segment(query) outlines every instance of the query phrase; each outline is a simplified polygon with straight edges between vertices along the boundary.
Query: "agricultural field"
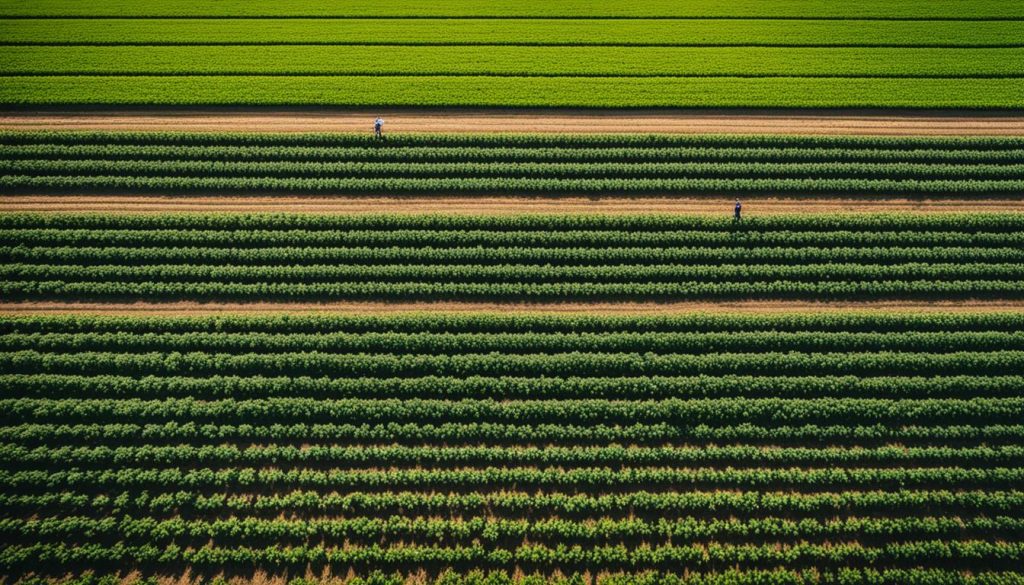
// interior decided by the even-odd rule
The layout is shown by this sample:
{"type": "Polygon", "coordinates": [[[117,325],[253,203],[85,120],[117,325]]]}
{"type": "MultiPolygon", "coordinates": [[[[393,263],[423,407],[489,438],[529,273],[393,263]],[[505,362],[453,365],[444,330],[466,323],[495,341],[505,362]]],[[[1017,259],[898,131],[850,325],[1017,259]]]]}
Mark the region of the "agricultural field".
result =
{"type": "Polygon", "coordinates": [[[1024,585],[1024,2],[987,0],[0,0],[0,585],[1024,585]]]}
{"type": "Polygon", "coordinates": [[[571,107],[749,107],[1019,109],[1024,104],[1024,10],[1017,3],[991,0],[892,3],[869,0],[845,2],[774,0],[769,2],[645,1],[497,2],[400,0],[392,2],[146,2],[65,0],[38,2],[4,0],[0,2],[0,103],[12,105],[82,104],[571,107]]]}
{"type": "Polygon", "coordinates": [[[1020,583],[1024,549],[1024,395],[1022,315],[832,315],[759,317],[321,316],[179,318],[27,317],[2,319],[0,469],[0,570],[60,574],[85,567],[143,574],[243,574],[255,567],[318,579],[339,566],[371,575],[358,583],[403,583],[411,569],[415,582],[620,584],[675,583],[1020,583]]]}
{"type": "Polygon", "coordinates": [[[932,197],[975,198],[1014,196],[1024,192],[1024,139],[1020,136],[942,137],[758,136],[754,135],[710,136],[467,134],[412,134],[391,137],[384,143],[362,134],[47,132],[0,132],[0,193],[288,194],[377,195],[606,195],[629,196],[724,195],[932,197]]]}
{"type": "Polygon", "coordinates": [[[0,294],[8,300],[171,301],[336,301],[341,300],[502,301],[858,300],[1024,299],[1024,216],[1019,214],[920,215],[862,214],[834,215],[774,215],[735,223],[732,219],[691,216],[633,216],[535,215],[531,216],[359,215],[92,215],[22,214],[0,215],[0,294]]]}

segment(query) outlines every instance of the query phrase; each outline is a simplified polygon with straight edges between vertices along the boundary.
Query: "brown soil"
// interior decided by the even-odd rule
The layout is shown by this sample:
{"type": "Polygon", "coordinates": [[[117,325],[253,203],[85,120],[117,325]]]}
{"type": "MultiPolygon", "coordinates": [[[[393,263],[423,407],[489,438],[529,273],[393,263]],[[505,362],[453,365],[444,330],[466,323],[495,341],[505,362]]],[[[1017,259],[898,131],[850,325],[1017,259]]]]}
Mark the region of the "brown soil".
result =
{"type": "MultiPolygon", "coordinates": [[[[210,212],[385,213],[506,214],[535,213],[606,213],[611,214],[674,213],[717,215],[732,214],[732,198],[683,198],[570,197],[556,198],[498,197],[305,197],[283,196],[252,197],[208,196],[64,196],[24,195],[0,197],[0,212],[80,212],[125,213],[210,212]]],[[[957,200],[937,199],[842,199],[822,198],[792,199],[755,197],[743,199],[745,215],[750,216],[781,213],[906,212],[921,213],[1024,212],[1024,199],[957,200]]]]}
{"type": "Polygon", "coordinates": [[[277,303],[267,302],[245,303],[203,303],[187,301],[160,303],[101,303],[48,301],[26,302],[0,302],[0,315],[81,314],[185,316],[242,313],[323,313],[378,314],[440,312],[455,313],[487,313],[562,314],[643,315],[705,313],[770,313],[774,314],[837,311],[923,313],[930,312],[1024,312],[1024,301],[969,301],[894,301],[862,302],[765,301],[637,303],[633,302],[555,303],[437,302],[381,302],[277,303]]]}
{"type": "Polygon", "coordinates": [[[238,110],[211,111],[183,110],[121,110],[117,112],[0,112],[0,130],[235,131],[266,132],[370,132],[373,119],[380,115],[386,120],[385,131],[393,133],[444,132],[659,133],[847,134],[886,135],[1024,135],[1024,116],[1012,115],[798,113],[754,113],[623,111],[561,112],[488,110],[427,110],[319,112],[284,111],[278,112],[238,110]]]}

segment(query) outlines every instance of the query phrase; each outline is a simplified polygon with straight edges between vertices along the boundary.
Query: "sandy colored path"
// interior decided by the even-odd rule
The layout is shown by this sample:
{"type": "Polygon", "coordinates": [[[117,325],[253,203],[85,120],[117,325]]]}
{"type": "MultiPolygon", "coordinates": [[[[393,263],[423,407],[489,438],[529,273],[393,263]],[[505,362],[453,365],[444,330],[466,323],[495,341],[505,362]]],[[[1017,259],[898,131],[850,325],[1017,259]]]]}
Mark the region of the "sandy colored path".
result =
{"type": "MultiPolygon", "coordinates": [[[[626,198],[614,197],[592,198],[573,197],[555,198],[503,197],[355,197],[240,197],[218,196],[199,197],[149,196],[62,196],[24,195],[0,197],[0,212],[91,212],[114,213],[221,212],[373,213],[411,213],[502,214],[533,213],[602,213],[615,214],[678,213],[716,215],[731,214],[733,198],[626,198]]],[[[743,198],[746,216],[785,213],[888,212],[940,213],[977,212],[1024,212],[1024,197],[1017,199],[969,200],[887,199],[839,199],[817,198],[799,199],[743,198]]]]}
{"type": "Polygon", "coordinates": [[[492,110],[418,110],[384,111],[280,111],[120,110],[116,112],[93,111],[15,112],[0,113],[0,129],[39,130],[226,131],[269,132],[371,132],[372,121],[379,115],[386,119],[385,132],[445,132],[672,133],[843,134],[914,135],[1024,135],[1024,115],[910,114],[891,115],[832,113],[753,113],[624,111],[561,112],[492,110]]]}
{"type": "Polygon", "coordinates": [[[1024,301],[997,301],[934,301],[824,302],[796,301],[674,302],[658,303],[614,302],[520,303],[473,302],[381,302],[277,303],[267,302],[245,303],[203,303],[186,301],[161,303],[101,303],[48,301],[26,302],[0,302],[0,315],[91,314],[112,315],[151,315],[182,316],[223,314],[302,313],[384,314],[437,312],[460,313],[505,313],[639,315],[702,313],[770,313],[774,314],[843,311],[919,313],[938,312],[1024,312],[1024,301]]]}

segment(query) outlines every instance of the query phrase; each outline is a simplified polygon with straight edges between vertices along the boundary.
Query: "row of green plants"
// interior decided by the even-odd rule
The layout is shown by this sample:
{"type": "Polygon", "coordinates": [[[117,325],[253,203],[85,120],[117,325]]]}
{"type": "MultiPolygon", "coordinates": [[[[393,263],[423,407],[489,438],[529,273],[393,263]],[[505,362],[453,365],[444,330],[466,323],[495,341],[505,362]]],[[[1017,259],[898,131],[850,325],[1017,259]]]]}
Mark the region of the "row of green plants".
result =
{"type": "Polygon", "coordinates": [[[342,564],[365,568],[419,566],[510,567],[522,565],[539,568],[676,569],[681,565],[703,568],[735,566],[770,568],[780,566],[846,566],[954,562],[961,568],[1013,568],[1024,559],[1024,543],[1016,541],[954,540],[919,540],[873,546],[852,542],[821,544],[724,544],[718,543],[627,547],[623,545],[604,545],[598,546],[525,544],[514,548],[491,547],[480,544],[447,547],[419,545],[383,546],[378,545],[335,547],[314,546],[222,547],[211,545],[194,548],[170,544],[164,546],[115,544],[107,547],[96,543],[73,545],[63,543],[9,544],[0,549],[0,567],[11,569],[75,563],[132,564],[169,564],[186,563],[194,567],[250,566],[303,567],[309,565],[342,564]]]}
{"type": "Polygon", "coordinates": [[[805,282],[779,281],[748,283],[706,283],[698,281],[674,283],[606,283],[602,284],[560,283],[452,283],[388,282],[287,284],[108,282],[12,281],[0,283],[0,295],[11,300],[51,299],[116,301],[121,300],[263,300],[286,301],[370,300],[378,299],[419,301],[450,300],[482,301],[486,300],[505,301],[620,300],[626,301],[715,299],[720,300],[762,299],[829,300],[870,300],[891,299],[914,300],[987,299],[1024,299],[1024,280],[984,280],[950,281],[912,280],[906,281],[805,282]]]}
{"type": "Polygon", "coordinates": [[[842,231],[881,231],[896,232],[947,231],[971,233],[994,232],[1013,234],[1024,228],[1024,219],[1020,214],[1002,213],[899,214],[893,213],[782,214],[752,217],[739,224],[726,217],[674,214],[522,214],[506,215],[418,214],[352,214],[246,213],[202,214],[192,213],[136,214],[0,213],[0,229],[32,228],[109,230],[272,230],[342,231],[363,230],[461,230],[561,232],[575,230],[627,231],[634,232],[678,230],[736,233],[740,234],[782,230],[827,232],[842,231]]]}
{"type": "Polygon", "coordinates": [[[216,539],[221,542],[269,541],[282,544],[313,539],[343,539],[352,543],[389,541],[446,543],[478,540],[487,543],[506,543],[510,541],[594,543],[643,541],[660,543],[670,539],[673,544],[709,539],[761,541],[771,539],[799,539],[805,541],[827,539],[892,540],[937,537],[955,539],[982,534],[999,539],[1019,539],[1024,537],[1024,519],[1010,516],[984,517],[905,517],[887,518],[859,517],[823,520],[808,518],[798,520],[776,517],[704,520],[691,517],[655,520],[598,518],[583,521],[553,518],[531,520],[476,517],[453,519],[399,516],[334,519],[268,519],[255,517],[206,519],[123,517],[51,516],[26,520],[14,518],[0,519],[0,534],[6,541],[47,540],[84,541],[114,539],[127,544],[149,544],[216,539]]]}
{"type": "Polygon", "coordinates": [[[571,265],[598,266],[620,264],[648,265],[669,264],[710,264],[763,265],[842,263],[880,264],[919,263],[1012,263],[1024,261],[1024,250],[1011,246],[989,248],[965,246],[935,247],[827,247],[818,245],[794,248],[784,247],[749,248],[745,247],[626,247],[618,248],[586,247],[479,247],[461,248],[427,247],[293,247],[277,248],[135,247],[85,247],[71,246],[49,247],[0,246],[0,259],[5,263],[147,265],[158,264],[233,265],[312,265],[335,264],[376,265],[391,263],[402,264],[534,264],[558,266],[571,265]]]}
{"type": "Polygon", "coordinates": [[[894,509],[909,515],[955,514],[959,515],[1018,516],[1024,503],[1024,490],[974,489],[885,489],[800,492],[790,491],[735,490],[650,492],[644,490],[615,493],[571,493],[520,489],[506,486],[497,491],[482,492],[398,491],[361,492],[357,490],[329,491],[282,489],[272,493],[234,492],[199,492],[177,487],[110,490],[98,494],[87,484],[82,491],[60,486],[23,493],[0,493],[0,501],[11,514],[43,516],[56,513],[104,518],[119,514],[144,514],[150,516],[239,514],[266,517],[324,515],[449,515],[453,516],[496,515],[505,518],[545,518],[553,516],[572,518],[612,517],[617,518],[694,516],[715,519],[724,514],[749,517],[778,516],[819,519],[822,515],[892,516],[894,509]]]}
{"type": "Polygon", "coordinates": [[[616,179],[642,182],[653,179],[850,179],[934,181],[985,180],[1014,180],[1024,174],[1024,164],[966,164],[887,162],[883,163],[845,162],[569,162],[348,162],[264,161],[260,162],[181,160],[155,161],[123,160],[73,160],[26,159],[22,160],[0,160],[0,175],[56,177],[128,176],[132,177],[255,178],[321,178],[342,179],[366,177],[379,177],[389,179],[414,179],[463,178],[591,180],[616,179]]]}
{"type": "Polygon", "coordinates": [[[582,372],[577,375],[535,377],[513,376],[475,376],[463,377],[430,375],[413,378],[346,378],[256,375],[252,376],[215,375],[200,377],[179,375],[134,377],[114,374],[84,375],[50,373],[30,374],[0,374],[5,398],[66,398],[70,397],[159,399],[192,397],[196,399],[302,397],[334,399],[345,398],[440,398],[543,399],[598,398],[625,400],[668,398],[819,398],[976,398],[1013,397],[1024,394],[1024,376],[936,375],[900,375],[867,377],[850,375],[788,376],[761,375],[679,376],[587,376],[582,372]]]}
{"type": "Polygon", "coordinates": [[[584,313],[560,315],[533,313],[421,313],[381,315],[335,314],[228,314],[213,316],[130,316],[74,314],[0,316],[0,333],[86,333],[90,332],[157,333],[220,332],[245,333],[517,333],[564,333],[569,334],[631,332],[655,333],[716,332],[796,332],[807,331],[830,332],[913,332],[918,331],[1017,332],[1024,328],[1024,315],[1019,312],[953,312],[915,313],[895,312],[816,312],[769,314],[729,314],[701,313],[658,315],[593,315],[584,313]]]}
{"type": "Polygon", "coordinates": [[[397,162],[420,163],[481,162],[591,162],[641,162],[645,163],[710,162],[801,162],[982,164],[1007,165],[1024,163],[1024,143],[1017,143],[1015,148],[970,148],[971,144],[965,144],[963,148],[949,148],[948,144],[910,141],[904,143],[855,148],[848,144],[795,145],[786,143],[738,145],[703,144],[611,146],[489,144],[480,146],[412,144],[398,145],[389,140],[388,149],[363,143],[337,146],[292,145],[285,143],[270,145],[235,145],[127,143],[117,140],[112,143],[72,143],[57,139],[50,143],[11,143],[0,133],[0,156],[7,160],[130,160],[149,161],[176,160],[254,162],[397,162]]]}
{"type": "Polygon", "coordinates": [[[342,441],[415,445],[441,443],[451,445],[487,442],[506,444],[534,444],[552,442],[562,445],[621,442],[633,444],[663,444],[670,441],[710,442],[741,442],[745,444],[889,444],[959,445],[980,442],[991,445],[1020,443],[1024,436],[1024,424],[918,426],[846,425],[759,426],[746,423],[725,426],[653,424],[611,425],[540,424],[528,425],[493,423],[426,423],[337,424],[333,423],[222,424],[170,421],[166,423],[88,423],[66,424],[21,423],[0,427],[0,441],[24,445],[85,444],[99,445],[158,444],[177,441],[209,442],[256,441],[304,442],[309,441],[342,441]]]}
{"type": "Polygon", "coordinates": [[[0,191],[10,193],[48,192],[61,193],[144,193],[177,194],[181,193],[266,194],[401,195],[575,195],[720,195],[732,196],[775,195],[825,196],[846,195],[988,197],[1016,196],[1024,189],[1024,179],[934,179],[838,178],[826,177],[804,178],[566,178],[477,177],[457,178],[326,177],[309,178],[177,176],[77,175],[72,176],[12,174],[0,176],[0,191]]]}
{"type": "Polygon", "coordinates": [[[1024,332],[817,332],[668,332],[558,333],[277,333],[230,333],[226,332],[152,333],[91,332],[87,333],[9,333],[0,338],[0,351],[32,350],[46,352],[115,351],[127,353],[154,351],[245,353],[306,352],[345,353],[422,354],[521,353],[605,352],[612,353],[705,353],[771,351],[812,352],[855,352],[878,351],[930,352],[983,351],[1024,349],[1024,332]]]}
{"type": "Polygon", "coordinates": [[[42,422],[83,423],[192,421],[197,423],[248,424],[257,419],[268,423],[420,423],[487,422],[503,424],[649,424],[662,423],[687,425],[772,424],[883,424],[887,425],[1018,424],[1024,414],[1024,398],[914,399],[809,398],[805,399],[762,398],[682,399],[675,398],[640,401],[604,400],[517,400],[351,399],[288,398],[201,400],[190,398],[156,400],[68,398],[62,399],[0,399],[0,422],[42,422]]]}
{"type": "Polygon", "coordinates": [[[329,488],[345,490],[456,490],[517,488],[530,489],[572,488],[582,490],[620,491],[642,489],[790,489],[808,491],[827,489],[892,489],[905,487],[955,489],[975,488],[996,489],[1017,489],[1024,480],[1024,467],[975,468],[950,466],[921,468],[785,468],[777,467],[744,469],[639,467],[527,468],[490,467],[447,469],[340,469],[236,467],[228,468],[132,467],[98,470],[0,470],[0,488],[13,493],[35,492],[41,489],[73,488],[103,491],[129,488],[192,489],[266,489],[329,488]]]}
{"type": "Polygon", "coordinates": [[[420,467],[433,469],[472,466],[560,466],[571,467],[594,466],[726,466],[732,468],[755,468],[761,466],[829,465],[835,467],[878,466],[974,465],[978,467],[1024,466],[1024,445],[956,447],[927,446],[835,447],[696,446],[646,447],[614,445],[598,446],[553,446],[537,447],[515,446],[390,446],[317,444],[304,447],[275,444],[240,447],[235,445],[43,446],[32,447],[0,442],[0,462],[8,469],[68,466],[98,468],[133,466],[247,465],[252,466],[292,465],[342,466],[379,469],[405,467],[420,467]]]}
{"type": "Polygon", "coordinates": [[[337,354],[314,352],[263,353],[152,352],[140,353],[102,352],[52,353],[30,350],[0,353],[0,371],[12,374],[60,373],[64,374],[151,375],[212,375],[341,377],[352,378],[369,377],[468,376],[623,376],[774,375],[1000,375],[1024,370],[1024,351],[1014,350],[945,352],[941,353],[888,351],[816,353],[796,352],[751,352],[700,354],[674,354],[599,352],[574,352],[545,354],[503,354],[499,352],[453,355],[407,354],[337,354]]]}
{"type": "Polygon", "coordinates": [[[36,264],[13,263],[0,266],[0,279],[72,282],[90,282],[97,281],[190,283],[197,282],[300,284],[327,284],[345,282],[431,282],[439,284],[458,283],[603,283],[755,282],[772,281],[817,282],[824,280],[835,282],[902,280],[1024,280],[1024,263],[965,263],[854,264],[849,263],[779,265],[654,265],[564,266],[502,264],[494,265],[409,265],[403,264],[365,265],[248,266],[160,265],[147,266],[36,264]]]}
{"type": "MultiPolygon", "coordinates": [[[[735,231],[692,229],[675,229],[658,231],[590,230],[570,229],[563,231],[532,230],[444,229],[411,229],[400,227],[371,230],[305,229],[175,229],[24,227],[0,229],[0,245],[42,247],[79,246],[102,247],[146,246],[232,248],[305,247],[355,247],[378,246],[411,247],[565,247],[570,248],[588,246],[617,247],[793,247],[816,246],[822,244],[822,231],[782,229],[750,229],[738,224],[735,231]]],[[[965,230],[879,231],[869,227],[863,230],[837,229],[828,231],[829,247],[966,246],[993,248],[1024,245],[1024,234],[996,229],[989,231],[965,230]]]]}

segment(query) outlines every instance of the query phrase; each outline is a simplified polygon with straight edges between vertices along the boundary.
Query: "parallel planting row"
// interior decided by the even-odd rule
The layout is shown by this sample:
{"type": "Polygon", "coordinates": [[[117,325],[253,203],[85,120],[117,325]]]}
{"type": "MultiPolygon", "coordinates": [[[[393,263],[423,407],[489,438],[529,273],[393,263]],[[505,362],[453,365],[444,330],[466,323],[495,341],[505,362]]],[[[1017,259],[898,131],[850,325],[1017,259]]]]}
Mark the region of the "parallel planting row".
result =
{"type": "Polygon", "coordinates": [[[1024,139],[1017,137],[988,138],[715,136],[419,135],[390,137],[383,144],[361,134],[185,134],[94,132],[0,133],[0,193],[155,193],[415,195],[431,194],[488,195],[685,195],[918,196],[963,198],[1016,195],[1024,191],[1024,139]]]}
{"type": "Polygon", "coordinates": [[[928,316],[843,314],[767,317],[711,316],[639,318],[498,316],[129,318],[47,317],[0,319],[0,568],[5,574],[55,576],[87,569],[147,575],[228,573],[349,571],[389,585],[416,574],[447,584],[554,583],[580,585],[593,576],[603,585],[782,583],[1020,583],[1024,549],[1024,381],[1020,314],[928,316]]]}
{"type": "Polygon", "coordinates": [[[874,0],[861,0],[848,6],[788,1],[715,3],[646,1],[624,6],[611,2],[526,3],[465,1],[436,5],[418,0],[379,3],[257,2],[218,2],[214,8],[199,2],[160,3],[137,7],[121,0],[91,2],[0,3],[0,104],[314,104],[350,106],[735,107],[1021,108],[1024,91],[1024,13],[1010,3],[972,2],[970,12],[951,2],[888,5],[874,0]]]}
{"type": "MultiPolygon", "coordinates": [[[[555,300],[819,299],[1018,299],[1024,297],[1024,218],[1014,214],[922,215],[775,216],[734,222],[730,219],[668,216],[406,216],[200,215],[124,216],[11,214],[0,216],[0,291],[7,300],[241,300],[322,301],[355,299],[548,301],[555,300]]],[[[662,344],[691,342],[673,337],[662,344]]]]}

